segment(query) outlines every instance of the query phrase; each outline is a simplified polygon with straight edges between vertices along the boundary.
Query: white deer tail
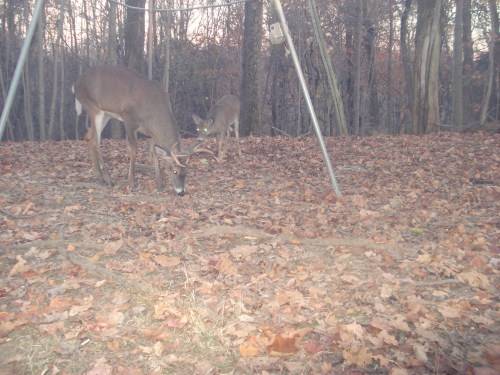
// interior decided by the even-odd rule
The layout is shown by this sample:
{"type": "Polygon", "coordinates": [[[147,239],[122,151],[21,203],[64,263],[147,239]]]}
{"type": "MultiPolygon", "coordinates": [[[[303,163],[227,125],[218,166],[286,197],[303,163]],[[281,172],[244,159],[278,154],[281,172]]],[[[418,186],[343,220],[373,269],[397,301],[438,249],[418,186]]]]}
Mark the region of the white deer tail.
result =
{"type": "MultiPolygon", "coordinates": [[[[75,97],[75,106],[78,117],[82,112],[82,105],[80,101],[75,97]]],[[[73,95],[74,93],[74,86],[73,84],[72,89],[73,95]]]]}

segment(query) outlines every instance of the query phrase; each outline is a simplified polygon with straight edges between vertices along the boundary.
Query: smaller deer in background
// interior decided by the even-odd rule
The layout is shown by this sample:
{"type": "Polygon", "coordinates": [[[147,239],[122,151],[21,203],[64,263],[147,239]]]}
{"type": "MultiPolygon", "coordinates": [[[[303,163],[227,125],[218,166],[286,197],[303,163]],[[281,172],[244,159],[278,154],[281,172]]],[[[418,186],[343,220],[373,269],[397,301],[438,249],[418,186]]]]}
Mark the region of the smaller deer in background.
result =
{"type": "Polygon", "coordinates": [[[214,134],[216,136],[217,146],[217,160],[220,161],[223,157],[223,152],[222,148],[224,139],[229,138],[230,134],[231,126],[234,125],[234,130],[239,157],[242,155],[239,143],[239,127],[240,101],[236,96],[230,95],[226,95],[220,99],[211,107],[207,119],[203,120],[195,114],[192,116],[197,128],[199,139],[203,139],[210,135],[214,134]]]}

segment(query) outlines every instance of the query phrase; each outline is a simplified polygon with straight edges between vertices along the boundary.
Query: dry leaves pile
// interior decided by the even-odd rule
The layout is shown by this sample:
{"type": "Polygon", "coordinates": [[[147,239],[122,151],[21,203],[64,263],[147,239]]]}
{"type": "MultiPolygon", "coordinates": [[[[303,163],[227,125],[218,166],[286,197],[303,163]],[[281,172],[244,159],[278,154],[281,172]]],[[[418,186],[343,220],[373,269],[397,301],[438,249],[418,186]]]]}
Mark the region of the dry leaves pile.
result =
{"type": "MultiPolygon", "coordinates": [[[[325,140],[344,196],[340,200],[333,195],[315,138],[246,138],[242,142],[243,159],[235,158],[233,149],[222,164],[205,158],[193,158],[187,183],[188,195],[177,198],[167,181],[167,191],[156,193],[152,169],[142,167],[136,192],[126,187],[127,159],[125,142],[103,141],[104,156],[117,185],[111,188],[95,184],[85,142],[35,143],[0,143],[0,152],[0,374],[278,374],[500,374],[499,304],[499,160],[499,134],[445,134],[418,137],[334,138],[325,140]]],[[[146,165],[145,144],[141,142],[141,162],[146,165]]]]}

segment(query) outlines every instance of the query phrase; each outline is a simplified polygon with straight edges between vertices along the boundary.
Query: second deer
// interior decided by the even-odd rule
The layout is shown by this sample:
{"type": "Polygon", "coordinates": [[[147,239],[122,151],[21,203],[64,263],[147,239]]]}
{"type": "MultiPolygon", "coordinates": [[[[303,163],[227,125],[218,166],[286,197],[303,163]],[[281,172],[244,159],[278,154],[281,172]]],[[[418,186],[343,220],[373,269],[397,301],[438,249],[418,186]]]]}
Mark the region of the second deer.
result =
{"type": "Polygon", "coordinates": [[[223,157],[223,152],[222,148],[225,137],[229,138],[231,128],[234,124],[234,130],[239,157],[242,155],[239,143],[239,127],[240,101],[236,96],[230,95],[226,95],[217,101],[210,109],[207,119],[203,120],[195,114],[192,116],[197,128],[199,138],[202,139],[210,135],[215,135],[217,143],[217,160],[220,161],[223,157]]]}

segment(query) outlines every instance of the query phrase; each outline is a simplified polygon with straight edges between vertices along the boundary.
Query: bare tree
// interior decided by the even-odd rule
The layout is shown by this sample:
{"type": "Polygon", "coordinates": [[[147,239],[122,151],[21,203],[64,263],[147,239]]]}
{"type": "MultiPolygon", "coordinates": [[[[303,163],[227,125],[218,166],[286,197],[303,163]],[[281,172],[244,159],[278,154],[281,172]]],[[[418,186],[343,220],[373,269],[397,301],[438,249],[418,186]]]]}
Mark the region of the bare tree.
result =
{"type": "Polygon", "coordinates": [[[496,5],[495,0],[489,0],[489,4],[491,21],[491,31],[488,70],[488,81],[486,94],[482,104],[480,118],[480,124],[484,125],[488,118],[488,110],[491,110],[492,114],[491,116],[494,120],[498,120],[500,115],[499,98],[498,91],[500,87],[500,41],[499,18],[498,11],[496,5]]]}
{"type": "Polygon", "coordinates": [[[44,46],[45,39],[44,34],[45,36],[44,28],[45,22],[44,17],[45,13],[43,10],[38,21],[37,30],[37,36],[36,40],[37,44],[38,80],[37,86],[38,94],[38,116],[39,138],[41,140],[46,140],[45,108],[45,64],[44,59],[45,55],[44,46]]]}
{"type": "Polygon", "coordinates": [[[473,106],[472,104],[473,68],[474,63],[473,58],[474,53],[473,49],[472,30],[471,17],[472,19],[472,7],[471,0],[463,0],[463,55],[463,91],[462,95],[463,99],[463,123],[467,125],[472,122],[473,106]]]}
{"type": "MultiPolygon", "coordinates": [[[[408,101],[410,104],[413,103],[413,99],[414,85],[412,71],[413,73],[413,66],[411,62],[410,54],[410,50],[408,44],[408,23],[409,17],[411,10],[412,4],[412,0],[405,0],[404,7],[403,11],[401,15],[400,40],[401,56],[405,79],[406,91],[408,94],[408,101]]],[[[405,130],[402,127],[401,131],[405,130]]]]}
{"type": "Polygon", "coordinates": [[[455,24],[453,48],[453,63],[452,86],[452,125],[459,128],[463,127],[463,46],[462,42],[463,38],[463,12],[464,0],[456,0],[455,24]]]}
{"type": "Polygon", "coordinates": [[[245,14],[242,56],[241,112],[241,125],[240,129],[243,136],[248,135],[258,127],[259,114],[261,101],[259,93],[260,89],[259,85],[261,73],[261,55],[263,8],[263,0],[250,0],[245,3],[245,14]]]}
{"type": "Polygon", "coordinates": [[[347,125],[345,119],[344,106],[340,90],[334,70],[328,52],[324,35],[321,29],[319,17],[317,11],[315,0],[309,0],[308,2],[309,10],[311,15],[312,23],[319,50],[322,58],[328,81],[328,84],[334,105],[334,110],[336,118],[337,128],[337,133],[340,135],[348,135],[347,125]]]}
{"type": "Polygon", "coordinates": [[[144,51],[145,29],[145,11],[140,9],[134,9],[136,8],[140,8],[144,9],[145,5],[145,0],[127,0],[126,4],[135,8],[127,8],[126,14],[125,33],[125,58],[127,67],[135,70],[139,72],[143,72],[144,60],[144,51]]]}
{"type": "Polygon", "coordinates": [[[413,100],[411,110],[412,134],[422,134],[434,130],[439,121],[439,104],[438,100],[439,84],[438,69],[440,45],[440,29],[439,25],[441,10],[441,0],[422,0],[418,2],[415,57],[415,63],[413,69],[413,77],[414,87],[413,100]]]}
{"type": "Polygon", "coordinates": [[[362,0],[356,0],[356,19],[355,36],[354,65],[353,69],[354,79],[354,90],[353,94],[354,108],[352,127],[353,135],[359,135],[360,131],[361,105],[361,49],[362,35],[363,13],[362,0]]]}

